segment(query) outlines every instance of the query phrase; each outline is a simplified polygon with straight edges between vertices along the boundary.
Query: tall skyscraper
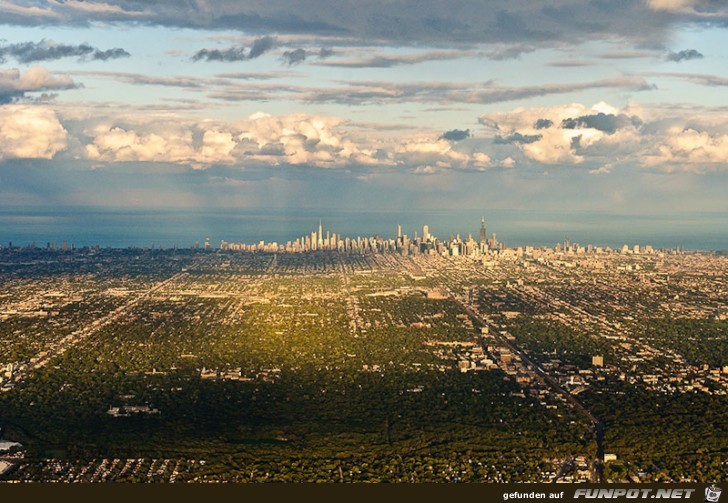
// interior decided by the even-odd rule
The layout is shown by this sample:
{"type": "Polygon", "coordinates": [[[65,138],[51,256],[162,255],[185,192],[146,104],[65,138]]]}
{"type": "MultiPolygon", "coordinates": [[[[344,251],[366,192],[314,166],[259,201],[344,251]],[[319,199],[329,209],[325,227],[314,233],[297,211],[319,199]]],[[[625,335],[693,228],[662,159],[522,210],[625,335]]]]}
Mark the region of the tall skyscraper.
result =
{"type": "Polygon", "coordinates": [[[487,239],[486,236],[486,232],[484,216],[481,219],[480,233],[479,238],[480,244],[485,244],[487,239]]]}
{"type": "Polygon", "coordinates": [[[423,240],[425,241],[429,240],[430,235],[429,234],[429,227],[428,225],[424,225],[423,228],[423,240]]]}

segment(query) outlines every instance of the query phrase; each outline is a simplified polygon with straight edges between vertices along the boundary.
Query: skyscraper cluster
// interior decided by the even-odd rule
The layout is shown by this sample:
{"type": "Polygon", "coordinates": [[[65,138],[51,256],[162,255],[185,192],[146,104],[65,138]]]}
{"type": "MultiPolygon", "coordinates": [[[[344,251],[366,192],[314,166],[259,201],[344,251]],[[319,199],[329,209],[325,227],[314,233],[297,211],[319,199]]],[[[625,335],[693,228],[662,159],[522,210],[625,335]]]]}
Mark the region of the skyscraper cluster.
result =
{"type": "Polygon", "coordinates": [[[403,233],[401,225],[397,226],[396,238],[385,238],[377,236],[350,238],[324,229],[320,220],[318,229],[293,241],[289,241],[284,244],[261,241],[257,244],[233,243],[221,241],[221,249],[226,250],[294,253],[327,250],[354,253],[374,253],[395,252],[403,255],[434,254],[457,256],[461,255],[474,256],[485,254],[490,251],[504,249],[505,245],[497,241],[495,233],[487,240],[485,232],[485,221],[483,217],[481,224],[479,241],[475,241],[470,233],[467,239],[462,239],[460,234],[450,236],[449,240],[442,240],[431,234],[428,225],[424,225],[420,237],[416,231],[413,238],[403,233]]]}

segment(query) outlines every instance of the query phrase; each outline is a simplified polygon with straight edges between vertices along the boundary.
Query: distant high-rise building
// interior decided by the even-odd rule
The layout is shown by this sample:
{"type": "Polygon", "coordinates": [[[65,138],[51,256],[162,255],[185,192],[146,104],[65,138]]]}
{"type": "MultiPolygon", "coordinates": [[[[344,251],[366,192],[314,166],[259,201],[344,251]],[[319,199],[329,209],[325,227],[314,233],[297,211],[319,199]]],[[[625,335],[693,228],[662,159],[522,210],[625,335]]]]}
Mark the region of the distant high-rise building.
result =
{"type": "Polygon", "coordinates": [[[480,233],[479,238],[480,244],[485,244],[487,239],[486,236],[486,232],[484,216],[481,219],[480,233]]]}
{"type": "Polygon", "coordinates": [[[401,225],[398,224],[397,229],[397,236],[398,240],[401,240],[402,236],[402,232],[401,225]]]}
{"type": "Polygon", "coordinates": [[[429,234],[429,227],[428,225],[424,225],[423,228],[423,240],[425,241],[429,240],[430,235],[429,234]]]}

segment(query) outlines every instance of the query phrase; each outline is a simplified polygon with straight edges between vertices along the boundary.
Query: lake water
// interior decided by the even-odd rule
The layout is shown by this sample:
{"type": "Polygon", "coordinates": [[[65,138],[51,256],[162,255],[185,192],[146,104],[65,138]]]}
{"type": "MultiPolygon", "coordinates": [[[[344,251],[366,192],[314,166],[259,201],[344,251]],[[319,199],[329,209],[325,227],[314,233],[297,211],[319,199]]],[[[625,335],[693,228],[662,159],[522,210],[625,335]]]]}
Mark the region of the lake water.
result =
{"type": "Polygon", "coordinates": [[[189,247],[196,242],[204,243],[207,238],[213,246],[219,246],[220,241],[254,243],[261,241],[286,242],[316,230],[321,217],[324,229],[349,237],[377,235],[394,238],[399,223],[407,236],[422,235],[422,225],[429,225],[430,233],[443,239],[458,233],[465,239],[470,232],[478,239],[481,214],[485,215],[488,236],[496,232],[499,240],[510,246],[526,245],[551,246],[568,238],[571,242],[609,246],[649,244],[659,248],[672,248],[680,246],[686,249],[728,250],[728,213],[697,213],[673,215],[624,215],[597,213],[545,213],[515,210],[438,210],[393,212],[332,210],[252,210],[248,209],[146,210],[67,208],[56,210],[45,208],[0,208],[0,243],[22,246],[35,242],[37,246],[45,246],[47,242],[56,242],[59,247],[64,240],[77,246],[96,245],[116,247],[139,246],[189,247]]]}

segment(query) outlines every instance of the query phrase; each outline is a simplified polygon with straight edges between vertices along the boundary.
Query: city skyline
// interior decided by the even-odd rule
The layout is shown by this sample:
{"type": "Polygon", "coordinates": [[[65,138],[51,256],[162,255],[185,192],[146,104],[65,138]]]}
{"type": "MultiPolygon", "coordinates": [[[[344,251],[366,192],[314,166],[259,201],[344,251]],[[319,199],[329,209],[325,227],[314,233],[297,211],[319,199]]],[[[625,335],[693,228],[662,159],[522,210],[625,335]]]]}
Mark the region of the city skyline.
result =
{"type": "Polygon", "coordinates": [[[0,208],[144,208],[353,209],[461,209],[487,206],[498,210],[668,215],[675,219],[705,211],[728,215],[724,194],[728,146],[725,41],[726,6],[700,0],[632,0],[615,5],[563,0],[544,5],[520,2],[485,7],[479,2],[461,0],[444,9],[439,2],[334,2],[316,0],[305,8],[296,2],[216,3],[214,10],[204,2],[139,4],[122,0],[100,2],[10,1],[0,3],[4,37],[0,46],[0,208]]]}
{"type": "Polygon", "coordinates": [[[597,213],[570,214],[502,211],[487,209],[483,212],[474,210],[455,211],[449,210],[425,211],[404,210],[398,212],[341,210],[329,212],[301,209],[293,213],[287,210],[131,209],[98,209],[92,212],[82,208],[59,208],[55,209],[31,209],[0,210],[0,246],[12,243],[17,247],[43,247],[62,248],[62,241],[82,247],[97,246],[121,248],[134,247],[186,248],[207,240],[216,245],[222,241],[237,243],[284,243],[310,233],[316,222],[324,221],[329,230],[345,237],[401,237],[404,231],[411,237],[424,234],[423,223],[437,236],[473,236],[475,241],[482,242],[483,214],[489,215],[487,240],[494,231],[507,239],[509,246],[552,247],[555,243],[567,240],[619,249],[625,244],[649,243],[660,249],[675,249],[720,251],[728,249],[720,214],[693,214],[677,220],[667,216],[606,215],[597,213]],[[476,227],[477,217],[481,220],[481,230],[476,227]]]}

